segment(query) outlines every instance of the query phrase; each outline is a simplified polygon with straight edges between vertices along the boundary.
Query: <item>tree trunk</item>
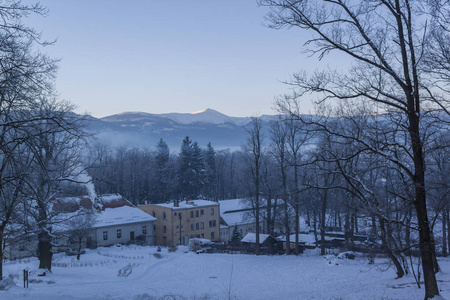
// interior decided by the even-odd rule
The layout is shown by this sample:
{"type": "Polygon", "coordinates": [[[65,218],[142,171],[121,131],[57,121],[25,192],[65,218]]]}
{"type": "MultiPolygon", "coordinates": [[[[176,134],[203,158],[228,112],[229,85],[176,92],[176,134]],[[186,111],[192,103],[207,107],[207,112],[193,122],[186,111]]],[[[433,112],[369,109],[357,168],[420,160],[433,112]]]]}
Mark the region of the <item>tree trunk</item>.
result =
{"type": "Polygon", "coordinates": [[[290,239],[290,230],[289,221],[288,206],[287,199],[285,199],[284,207],[285,219],[285,223],[286,241],[286,254],[289,255],[291,254],[290,239]]]}
{"type": "Polygon", "coordinates": [[[328,190],[325,190],[323,194],[322,202],[321,215],[321,255],[325,255],[326,254],[325,245],[325,232],[326,218],[326,214],[327,200],[328,190]]]}
{"type": "Polygon", "coordinates": [[[51,242],[51,238],[48,232],[41,232],[38,236],[39,241],[38,245],[39,253],[39,269],[46,269],[51,272],[52,254],[53,256],[51,242]]]}
{"type": "Polygon", "coordinates": [[[446,210],[445,208],[442,212],[442,235],[443,239],[442,246],[442,255],[445,257],[447,257],[447,225],[446,220],[447,222],[446,214],[446,210]]]}
{"type": "Polygon", "coordinates": [[[404,272],[403,268],[398,260],[395,255],[394,255],[387,242],[387,236],[385,224],[385,220],[381,217],[379,218],[381,235],[382,246],[387,255],[391,260],[396,268],[397,278],[397,279],[403,277],[405,273],[404,272]]]}

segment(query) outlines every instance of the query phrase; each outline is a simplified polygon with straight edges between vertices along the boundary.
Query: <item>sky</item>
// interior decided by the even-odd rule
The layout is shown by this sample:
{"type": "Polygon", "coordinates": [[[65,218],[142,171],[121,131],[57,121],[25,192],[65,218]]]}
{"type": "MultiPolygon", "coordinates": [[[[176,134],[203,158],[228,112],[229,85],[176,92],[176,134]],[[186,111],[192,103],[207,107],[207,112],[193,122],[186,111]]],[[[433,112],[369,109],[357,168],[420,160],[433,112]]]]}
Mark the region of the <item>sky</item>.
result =
{"type": "MultiPolygon", "coordinates": [[[[79,113],[89,113],[96,117],[102,117],[126,111],[140,111],[152,113],[164,113],[177,112],[188,113],[210,108],[231,116],[243,117],[277,113],[273,110],[274,98],[290,92],[290,87],[282,83],[293,73],[305,68],[312,68],[317,62],[317,58],[310,58],[301,51],[306,32],[291,30],[273,30],[264,25],[264,17],[269,9],[257,5],[255,0],[234,0],[222,1],[202,0],[180,1],[134,0],[130,1],[104,0],[41,0],[40,3],[48,8],[49,12],[46,17],[31,16],[26,22],[42,33],[45,40],[58,40],[55,44],[40,50],[53,57],[61,59],[56,85],[60,97],[75,104],[79,113]]],[[[312,107],[306,106],[305,113],[312,107]]]]}

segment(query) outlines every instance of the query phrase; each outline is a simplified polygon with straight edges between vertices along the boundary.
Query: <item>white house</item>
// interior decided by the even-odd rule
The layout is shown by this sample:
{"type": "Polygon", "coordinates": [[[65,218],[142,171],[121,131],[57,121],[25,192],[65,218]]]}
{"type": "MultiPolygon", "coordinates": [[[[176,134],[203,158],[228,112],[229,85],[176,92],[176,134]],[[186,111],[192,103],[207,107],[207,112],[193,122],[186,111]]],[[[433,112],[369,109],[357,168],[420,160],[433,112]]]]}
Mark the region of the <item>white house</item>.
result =
{"type": "MultiPolygon", "coordinates": [[[[82,229],[82,245],[90,248],[94,248],[102,246],[110,246],[119,243],[130,243],[137,242],[141,244],[154,245],[154,222],[156,218],[144,212],[133,205],[119,194],[102,195],[92,200],[89,196],[77,197],[69,197],[57,199],[53,207],[53,211],[58,212],[52,222],[53,233],[56,237],[55,242],[59,247],[54,249],[55,253],[64,247],[71,247],[73,242],[71,239],[75,231],[82,229]],[[87,222],[85,216],[90,216],[87,222]],[[72,222],[78,219],[78,222],[72,222]]],[[[11,237],[8,241],[4,254],[5,258],[13,259],[36,255],[37,247],[37,235],[31,234],[25,238],[11,237]]]]}
{"type": "MultiPolygon", "coordinates": [[[[237,229],[243,238],[247,233],[256,231],[256,223],[255,218],[252,212],[252,208],[248,207],[248,206],[244,199],[233,199],[229,200],[225,200],[219,201],[220,207],[220,242],[227,242],[231,241],[233,233],[234,228],[238,228],[237,229]]],[[[261,219],[260,227],[260,231],[264,228],[264,224],[261,219]]]]}

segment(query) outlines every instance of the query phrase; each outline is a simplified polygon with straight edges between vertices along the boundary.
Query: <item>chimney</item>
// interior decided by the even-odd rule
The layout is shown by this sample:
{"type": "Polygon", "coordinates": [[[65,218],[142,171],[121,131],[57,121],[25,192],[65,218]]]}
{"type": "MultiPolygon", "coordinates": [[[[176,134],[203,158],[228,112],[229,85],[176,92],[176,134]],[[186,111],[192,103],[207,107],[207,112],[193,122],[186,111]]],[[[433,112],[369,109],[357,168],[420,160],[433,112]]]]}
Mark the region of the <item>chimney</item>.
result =
{"type": "Polygon", "coordinates": [[[175,199],[177,200],[174,200],[174,207],[179,207],[179,200],[175,199]]]}
{"type": "Polygon", "coordinates": [[[186,204],[188,204],[189,198],[187,195],[186,200],[186,204]]]}
{"type": "Polygon", "coordinates": [[[149,204],[148,203],[147,199],[146,201],[145,199],[145,205],[149,204]]]}

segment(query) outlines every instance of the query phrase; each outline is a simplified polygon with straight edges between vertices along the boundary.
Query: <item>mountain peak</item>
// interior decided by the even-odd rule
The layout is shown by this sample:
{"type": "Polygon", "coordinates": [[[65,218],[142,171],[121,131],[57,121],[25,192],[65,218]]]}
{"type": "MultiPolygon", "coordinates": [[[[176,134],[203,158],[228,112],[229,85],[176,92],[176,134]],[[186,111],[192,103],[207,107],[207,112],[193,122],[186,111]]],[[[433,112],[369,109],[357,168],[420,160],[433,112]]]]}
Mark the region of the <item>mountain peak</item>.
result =
{"type": "Polygon", "coordinates": [[[201,110],[191,113],[191,115],[202,114],[208,113],[211,114],[211,113],[223,115],[223,114],[215,110],[210,108],[206,108],[206,109],[201,110]]]}

